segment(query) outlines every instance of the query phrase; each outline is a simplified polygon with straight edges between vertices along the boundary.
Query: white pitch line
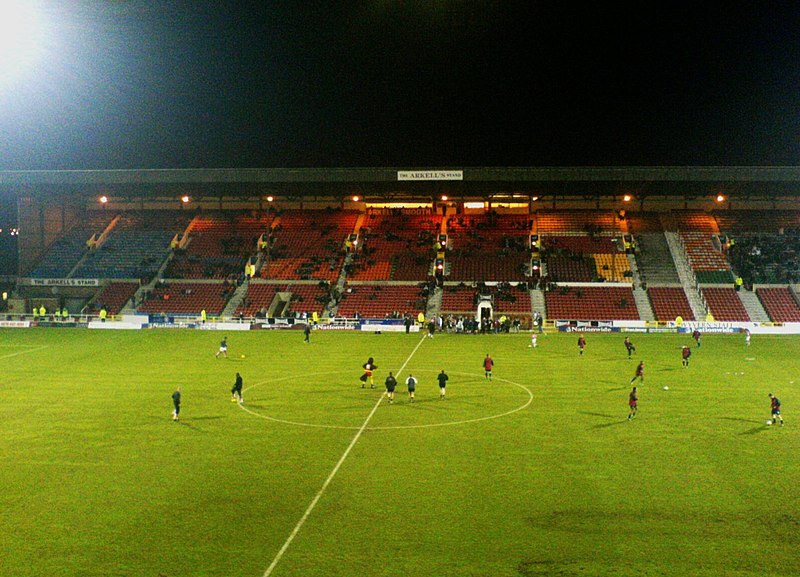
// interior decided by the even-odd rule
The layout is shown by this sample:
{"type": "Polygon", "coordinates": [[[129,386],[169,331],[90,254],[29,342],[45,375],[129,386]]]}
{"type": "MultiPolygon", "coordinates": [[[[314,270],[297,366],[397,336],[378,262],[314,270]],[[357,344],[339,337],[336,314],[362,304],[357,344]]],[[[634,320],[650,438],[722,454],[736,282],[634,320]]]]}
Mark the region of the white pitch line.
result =
{"type": "MultiPolygon", "coordinates": [[[[451,426],[456,426],[501,418],[526,409],[533,402],[533,392],[524,385],[495,376],[494,382],[504,382],[524,390],[528,395],[528,400],[520,406],[502,413],[469,419],[436,423],[409,425],[402,425],[367,427],[369,431],[380,431],[404,429],[421,429],[451,426]]],[[[278,423],[295,426],[312,428],[348,430],[359,430],[358,426],[331,425],[287,420],[259,413],[250,409],[243,404],[239,404],[239,408],[256,417],[278,423]]],[[[451,372],[450,375],[459,375],[474,376],[467,373],[451,372]]],[[[257,383],[245,389],[245,391],[255,388],[261,383],[257,383]]]]}
{"type": "MultiPolygon", "coordinates": [[[[263,577],[269,577],[311,513],[326,490],[364,431],[383,400],[384,395],[382,394],[361,426],[327,478],[288,537],[263,575],[263,577]]],[[[396,374],[398,377],[424,341],[424,336],[418,343],[396,374]]]]}
{"type": "Polygon", "coordinates": [[[31,349],[26,350],[1,356],[0,355],[0,359],[4,359],[24,354],[34,353],[49,347],[46,345],[37,348],[31,349]]]}

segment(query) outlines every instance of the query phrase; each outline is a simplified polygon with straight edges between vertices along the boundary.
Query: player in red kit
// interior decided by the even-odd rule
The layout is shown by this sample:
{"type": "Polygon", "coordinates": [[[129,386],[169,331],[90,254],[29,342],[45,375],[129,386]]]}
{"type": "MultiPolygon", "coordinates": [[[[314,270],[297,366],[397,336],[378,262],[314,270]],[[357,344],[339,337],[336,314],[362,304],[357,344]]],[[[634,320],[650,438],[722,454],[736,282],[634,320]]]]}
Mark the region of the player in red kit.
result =
{"type": "Polygon", "coordinates": [[[769,396],[771,403],[771,421],[768,421],[768,423],[772,422],[773,423],[780,421],[780,425],[783,426],[784,422],[781,413],[780,406],[781,408],[781,403],[779,399],[770,392],[769,396]]]}
{"type": "Polygon", "coordinates": [[[586,343],[584,336],[581,334],[578,339],[579,355],[583,355],[586,343]]]}
{"type": "Polygon", "coordinates": [[[485,373],[485,378],[491,380],[492,380],[492,373],[494,362],[488,353],[483,361],[483,366],[485,373]]]}
{"type": "Polygon", "coordinates": [[[640,362],[636,369],[634,377],[631,379],[630,384],[632,384],[637,378],[640,380],[640,384],[643,384],[644,376],[644,362],[640,360],[640,362]]]}
{"type": "Polygon", "coordinates": [[[684,367],[688,367],[689,365],[689,360],[692,353],[689,347],[690,346],[684,345],[681,352],[682,358],[682,366],[684,367]]]}
{"type": "Polygon", "coordinates": [[[632,354],[636,349],[632,342],[630,341],[629,337],[626,336],[624,340],[624,344],[628,353],[628,359],[630,359],[632,355],[632,354]]]}
{"type": "Polygon", "coordinates": [[[695,329],[692,334],[692,338],[696,341],[698,347],[702,346],[701,345],[701,334],[699,330],[695,329]]]}
{"type": "Polygon", "coordinates": [[[629,405],[629,411],[628,420],[630,420],[636,416],[638,408],[638,399],[637,388],[633,387],[629,395],[629,399],[628,403],[629,405]]]}

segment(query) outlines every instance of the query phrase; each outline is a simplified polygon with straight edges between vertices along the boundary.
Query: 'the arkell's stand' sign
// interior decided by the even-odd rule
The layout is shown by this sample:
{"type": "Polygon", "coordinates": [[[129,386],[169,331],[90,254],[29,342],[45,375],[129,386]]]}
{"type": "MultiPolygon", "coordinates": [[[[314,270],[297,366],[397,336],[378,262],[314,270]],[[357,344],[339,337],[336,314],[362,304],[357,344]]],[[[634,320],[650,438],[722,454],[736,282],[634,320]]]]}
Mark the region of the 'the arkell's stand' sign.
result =
{"type": "Polygon", "coordinates": [[[432,171],[398,171],[397,176],[398,181],[435,181],[440,180],[459,181],[463,180],[463,170],[453,170],[449,171],[445,170],[434,170],[432,171]]]}
{"type": "Polygon", "coordinates": [[[45,279],[35,278],[31,278],[28,283],[32,286],[99,286],[99,279],[80,279],[58,278],[49,278],[45,279]]]}

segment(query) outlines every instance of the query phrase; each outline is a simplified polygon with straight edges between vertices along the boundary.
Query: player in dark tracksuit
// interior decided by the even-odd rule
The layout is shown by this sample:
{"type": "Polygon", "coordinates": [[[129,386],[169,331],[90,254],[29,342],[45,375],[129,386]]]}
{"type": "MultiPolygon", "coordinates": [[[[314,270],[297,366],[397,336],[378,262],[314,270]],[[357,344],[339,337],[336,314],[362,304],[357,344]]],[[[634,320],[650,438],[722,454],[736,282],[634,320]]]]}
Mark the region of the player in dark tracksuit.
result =
{"type": "Polygon", "coordinates": [[[385,381],[386,393],[389,404],[393,403],[394,398],[395,390],[397,383],[396,379],[390,371],[385,381]]]}
{"type": "Polygon", "coordinates": [[[181,392],[179,386],[176,391],[172,394],[172,398],[174,407],[173,413],[173,420],[175,421],[179,420],[180,407],[181,403],[181,392]]]}
{"type": "Polygon", "coordinates": [[[684,367],[688,367],[689,365],[689,360],[692,354],[690,348],[686,345],[685,344],[682,348],[682,366],[684,367]]]}
{"type": "Polygon", "coordinates": [[[578,341],[579,355],[583,355],[586,343],[584,336],[581,334],[579,337],[578,341]]]}
{"type": "Polygon", "coordinates": [[[239,403],[243,402],[242,390],[243,386],[243,380],[240,374],[237,371],[235,382],[231,390],[232,397],[231,401],[234,402],[238,401],[239,403]]]}
{"type": "Polygon", "coordinates": [[[414,401],[415,390],[417,382],[417,379],[413,375],[409,374],[409,376],[406,380],[406,385],[407,385],[410,402],[413,403],[414,401]]]}
{"type": "Polygon", "coordinates": [[[437,377],[440,390],[440,399],[444,399],[446,392],[446,382],[450,379],[443,369],[437,377]]]}

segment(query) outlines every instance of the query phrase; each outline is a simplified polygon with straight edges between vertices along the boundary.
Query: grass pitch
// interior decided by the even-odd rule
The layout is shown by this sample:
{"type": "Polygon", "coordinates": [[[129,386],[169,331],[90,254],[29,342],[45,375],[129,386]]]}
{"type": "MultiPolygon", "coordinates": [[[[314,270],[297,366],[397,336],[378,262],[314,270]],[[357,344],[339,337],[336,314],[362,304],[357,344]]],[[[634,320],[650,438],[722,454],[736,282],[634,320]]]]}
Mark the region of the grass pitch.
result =
{"type": "Polygon", "coordinates": [[[528,348],[529,334],[486,336],[441,335],[422,341],[419,335],[315,332],[306,346],[299,331],[229,333],[229,359],[214,359],[221,333],[201,331],[106,331],[37,329],[0,331],[0,572],[12,576],[263,576],[311,505],[310,511],[271,571],[272,576],[592,576],[782,576],[800,573],[799,440],[800,338],[757,336],[747,349],[741,336],[705,335],[700,349],[685,335],[631,335],[638,352],[629,361],[620,335],[587,335],[587,353],[579,358],[574,334],[542,336],[537,349],[528,348]],[[629,382],[639,359],[647,364],[638,417],[627,422],[629,382]],[[401,370],[396,403],[378,405],[386,373],[401,370]],[[768,426],[770,391],[782,399],[786,427],[768,426]],[[361,365],[371,355],[377,364],[376,389],[360,388],[361,365]],[[244,407],[229,402],[236,371],[244,376],[244,407]],[[171,394],[180,385],[183,395],[181,421],[171,421],[171,394]],[[407,403],[404,382],[410,371],[419,378],[416,403],[407,403]],[[446,401],[440,401],[435,376],[443,368],[450,376],[446,401]],[[482,361],[487,352],[495,359],[494,381],[483,378],[482,361]],[[681,368],[680,345],[692,344],[691,367],[681,368]]]}

